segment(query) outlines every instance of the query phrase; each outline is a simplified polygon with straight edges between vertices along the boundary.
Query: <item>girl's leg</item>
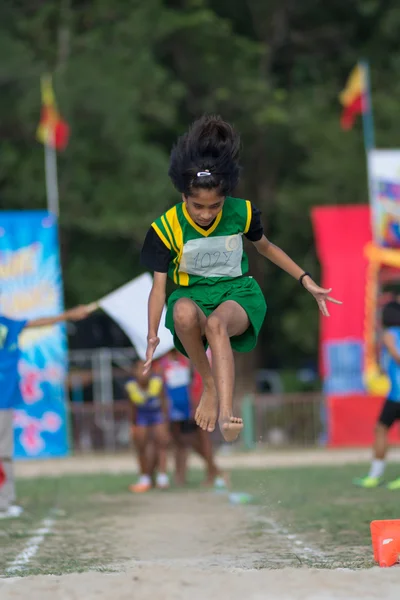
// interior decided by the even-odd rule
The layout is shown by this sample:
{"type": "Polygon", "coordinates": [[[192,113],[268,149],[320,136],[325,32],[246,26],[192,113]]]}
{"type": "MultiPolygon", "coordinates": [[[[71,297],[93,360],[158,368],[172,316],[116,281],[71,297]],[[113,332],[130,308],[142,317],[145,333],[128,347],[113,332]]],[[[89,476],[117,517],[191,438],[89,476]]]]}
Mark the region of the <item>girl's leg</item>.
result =
{"type": "Polygon", "coordinates": [[[203,429],[210,431],[214,431],[217,418],[218,404],[217,393],[209,362],[206,355],[202,339],[205,332],[206,318],[204,314],[201,310],[192,300],[185,298],[181,298],[176,303],[174,307],[174,322],[175,330],[187,353],[195,368],[199,373],[202,378],[204,387],[203,393],[196,414],[196,422],[203,429]]]}
{"type": "Polygon", "coordinates": [[[168,455],[167,455],[170,439],[168,427],[166,423],[160,423],[153,426],[152,430],[155,442],[157,447],[158,461],[157,486],[163,488],[169,487],[169,481],[167,473],[167,461],[168,455]]]}
{"type": "Polygon", "coordinates": [[[137,493],[145,492],[151,489],[151,479],[147,457],[148,427],[139,425],[135,425],[132,429],[133,433],[133,437],[136,449],[139,464],[140,474],[139,478],[136,484],[129,486],[130,491],[137,493]]]}
{"type": "Polygon", "coordinates": [[[175,458],[175,481],[177,485],[184,485],[186,482],[187,454],[187,447],[183,438],[183,436],[180,430],[180,422],[172,422],[171,425],[171,429],[172,437],[174,442],[175,458]]]}
{"type": "Polygon", "coordinates": [[[193,449],[204,461],[206,465],[206,470],[207,474],[205,483],[212,485],[215,479],[220,473],[215,464],[214,460],[211,440],[207,432],[197,427],[197,430],[190,435],[190,441],[193,449]]]}
{"type": "Polygon", "coordinates": [[[148,432],[148,428],[144,426],[139,426],[135,425],[132,429],[133,437],[137,455],[139,465],[140,475],[150,475],[149,467],[147,457],[148,432]]]}
{"type": "Polygon", "coordinates": [[[152,484],[155,485],[155,479],[157,467],[157,449],[155,444],[154,439],[150,438],[147,442],[146,447],[146,453],[147,469],[152,481],[152,484]]]}
{"type": "Polygon", "coordinates": [[[234,441],[238,436],[243,426],[242,418],[233,417],[233,396],[235,379],[234,360],[230,337],[243,334],[248,328],[250,324],[247,314],[243,308],[235,301],[228,301],[221,304],[207,319],[205,329],[206,336],[212,351],[214,376],[219,402],[219,426],[224,439],[229,442],[234,441]]]}

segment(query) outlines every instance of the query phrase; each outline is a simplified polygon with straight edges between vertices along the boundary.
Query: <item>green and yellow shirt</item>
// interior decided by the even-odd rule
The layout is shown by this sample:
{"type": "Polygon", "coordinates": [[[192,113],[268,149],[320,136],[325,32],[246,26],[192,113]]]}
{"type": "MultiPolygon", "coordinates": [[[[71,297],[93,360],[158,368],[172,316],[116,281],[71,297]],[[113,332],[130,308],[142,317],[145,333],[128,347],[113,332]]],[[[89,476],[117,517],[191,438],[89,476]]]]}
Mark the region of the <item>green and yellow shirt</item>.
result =
{"type": "Polygon", "coordinates": [[[166,272],[173,281],[180,286],[190,286],[196,284],[212,284],[244,275],[248,270],[248,260],[243,248],[243,234],[254,242],[262,238],[263,230],[260,219],[260,211],[253,206],[249,200],[227,197],[220,213],[208,228],[202,228],[191,219],[184,202],[177,204],[153,222],[144,242],[141,258],[144,265],[153,271],[166,272]]]}

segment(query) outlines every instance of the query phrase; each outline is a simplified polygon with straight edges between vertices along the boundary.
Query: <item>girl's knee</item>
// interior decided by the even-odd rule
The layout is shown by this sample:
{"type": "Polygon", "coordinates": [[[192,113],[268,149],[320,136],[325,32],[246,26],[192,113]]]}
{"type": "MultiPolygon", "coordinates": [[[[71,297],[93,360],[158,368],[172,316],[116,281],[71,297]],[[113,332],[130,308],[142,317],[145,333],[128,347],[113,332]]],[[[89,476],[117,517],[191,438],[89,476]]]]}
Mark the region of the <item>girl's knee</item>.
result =
{"type": "Polygon", "coordinates": [[[219,336],[227,334],[227,329],[225,324],[219,316],[215,314],[211,314],[207,319],[205,329],[205,333],[207,338],[212,337],[219,336]]]}
{"type": "Polygon", "coordinates": [[[176,327],[187,329],[192,327],[197,324],[198,320],[198,316],[196,307],[194,303],[190,300],[186,298],[180,298],[176,303],[174,307],[173,316],[174,322],[176,327]]]}

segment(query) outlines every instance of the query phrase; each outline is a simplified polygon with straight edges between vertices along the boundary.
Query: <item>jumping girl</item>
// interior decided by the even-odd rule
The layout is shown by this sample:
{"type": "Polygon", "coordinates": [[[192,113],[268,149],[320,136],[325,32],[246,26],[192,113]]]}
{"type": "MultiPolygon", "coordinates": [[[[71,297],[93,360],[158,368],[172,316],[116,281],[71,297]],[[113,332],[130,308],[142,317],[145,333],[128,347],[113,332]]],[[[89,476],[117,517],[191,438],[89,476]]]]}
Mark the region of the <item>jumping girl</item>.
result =
{"type": "Polygon", "coordinates": [[[259,253],[293,276],[308,291],[314,296],[323,315],[329,316],[325,302],[341,303],[329,296],[331,290],[322,288],[287,255],[265,237],[259,211],[250,201],[231,196],[239,181],[239,161],[240,139],[234,128],[219,117],[204,116],[192,124],[188,132],[179,138],[171,153],[169,175],[175,187],[182,196],[182,201],[153,222],[146,236],[142,250],[142,263],[155,273],[148,306],[148,341],[145,372],[150,369],[154,352],[159,342],[157,334],[166,295],[167,275],[179,286],[168,298],[166,325],[173,334],[175,347],[190,358],[204,382],[204,391],[195,415],[196,422],[201,428],[210,432],[214,430],[217,419],[225,441],[235,441],[243,427],[242,419],[233,416],[234,366],[233,350],[246,353],[254,348],[266,313],[266,304],[260,287],[252,277],[247,276],[248,260],[243,248],[243,234],[254,244],[259,253]],[[207,345],[211,347],[213,359],[213,373],[206,355],[207,345]]]}

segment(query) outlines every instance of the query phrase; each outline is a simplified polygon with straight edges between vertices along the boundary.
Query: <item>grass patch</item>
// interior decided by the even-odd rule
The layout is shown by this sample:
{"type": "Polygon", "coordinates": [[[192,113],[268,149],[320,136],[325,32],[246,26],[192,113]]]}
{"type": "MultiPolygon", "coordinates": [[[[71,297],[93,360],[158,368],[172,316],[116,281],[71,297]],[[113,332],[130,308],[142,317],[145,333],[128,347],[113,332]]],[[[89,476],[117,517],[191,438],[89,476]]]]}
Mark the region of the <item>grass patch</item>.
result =
{"type": "MultiPolygon", "coordinates": [[[[298,534],[302,540],[321,549],[326,558],[320,559],[310,558],[308,562],[315,567],[339,567],[362,568],[373,566],[373,561],[370,536],[370,521],[377,519],[391,519],[400,518],[400,493],[392,492],[383,487],[373,490],[363,490],[352,485],[352,479],[366,473],[368,465],[348,465],[344,466],[325,466],[263,470],[235,470],[232,475],[232,481],[235,489],[252,494],[257,504],[261,507],[260,514],[277,522],[282,529],[282,534],[298,534]]],[[[392,466],[387,469],[387,481],[399,476],[398,467],[392,466]]],[[[261,520],[249,534],[253,536],[267,526],[261,520]]]]}
{"type": "MultiPolygon", "coordinates": [[[[10,575],[50,574],[58,574],[83,571],[110,563],[112,559],[106,539],[98,535],[99,529],[107,530],[108,535],[113,534],[107,523],[112,516],[119,513],[127,503],[129,496],[125,492],[131,480],[128,475],[114,476],[92,475],[90,476],[67,476],[52,478],[40,478],[21,480],[18,484],[18,498],[25,511],[21,518],[0,521],[0,548],[0,574],[6,577],[6,568],[23,548],[44,519],[50,515],[55,516],[55,524],[52,532],[45,539],[27,569],[10,575]]],[[[129,507],[133,511],[132,502],[129,507]]]]}
{"type": "MultiPolygon", "coordinates": [[[[125,549],[120,547],[120,555],[114,550],[118,544],[117,534],[113,522],[117,516],[125,514],[129,517],[140,516],[140,508],[145,498],[132,495],[127,489],[132,480],[132,476],[128,474],[94,474],[84,475],[22,479],[17,484],[18,501],[24,508],[24,514],[19,519],[8,519],[0,521],[0,577],[20,575],[49,574],[59,575],[64,573],[81,572],[93,569],[99,571],[114,571],[109,565],[130,558],[124,555],[125,549]],[[6,570],[9,565],[21,551],[45,518],[50,515],[55,516],[55,525],[52,532],[43,541],[36,556],[31,560],[27,568],[20,571],[7,574],[6,570]]],[[[191,477],[190,489],[198,487],[202,474],[196,471],[191,477]]],[[[150,493],[158,494],[163,492],[154,491],[150,493]]],[[[172,488],[176,493],[181,490],[172,488]]]]}

